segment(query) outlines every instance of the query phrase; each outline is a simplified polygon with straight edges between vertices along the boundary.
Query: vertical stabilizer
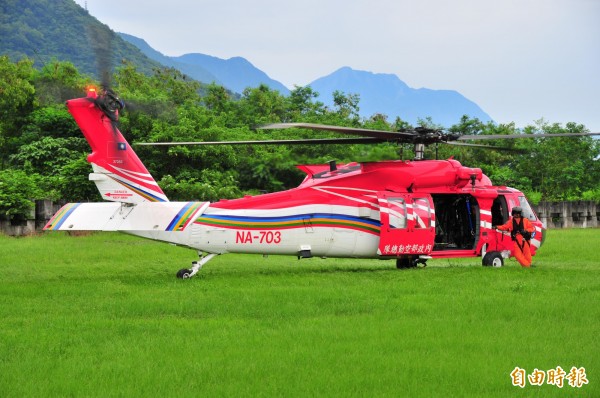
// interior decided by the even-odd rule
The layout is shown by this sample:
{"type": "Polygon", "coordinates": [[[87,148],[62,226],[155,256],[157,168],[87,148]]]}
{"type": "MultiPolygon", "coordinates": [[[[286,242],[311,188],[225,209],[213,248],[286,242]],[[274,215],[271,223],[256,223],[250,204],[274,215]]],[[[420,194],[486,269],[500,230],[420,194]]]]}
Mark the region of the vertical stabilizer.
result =
{"type": "Polygon", "coordinates": [[[76,99],[67,101],[67,106],[91,147],[92,153],[86,158],[92,165],[94,172],[90,174],[90,180],[94,181],[104,200],[131,203],[136,203],[150,201],[168,202],[167,197],[119,131],[109,113],[101,109],[99,103],[103,98],[93,94],[85,98],[76,99]]]}

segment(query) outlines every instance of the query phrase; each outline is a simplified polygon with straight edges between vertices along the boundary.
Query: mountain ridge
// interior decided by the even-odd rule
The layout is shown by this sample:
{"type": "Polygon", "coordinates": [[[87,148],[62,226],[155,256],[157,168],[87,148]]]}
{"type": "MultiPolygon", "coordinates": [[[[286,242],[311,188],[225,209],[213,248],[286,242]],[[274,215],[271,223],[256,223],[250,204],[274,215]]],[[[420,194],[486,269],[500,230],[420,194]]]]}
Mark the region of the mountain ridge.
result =
{"type": "MultiPolygon", "coordinates": [[[[287,96],[290,90],[242,57],[233,57],[226,60],[200,53],[185,54],[177,57],[168,57],[155,50],[144,39],[123,33],[115,33],[107,25],[103,24],[72,0],[5,0],[0,5],[0,53],[9,55],[11,59],[16,60],[25,56],[34,59],[34,67],[41,68],[48,60],[70,61],[82,72],[98,77],[98,66],[93,47],[98,44],[89,40],[86,29],[90,26],[103,31],[110,39],[113,51],[110,63],[113,69],[124,61],[133,63],[141,72],[148,74],[160,66],[172,67],[203,83],[216,83],[236,93],[242,93],[247,87],[258,87],[261,83],[287,96]]],[[[434,90],[426,88],[412,89],[396,75],[355,70],[346,66],[308,84],[319,96],[319,101],[332,107],[334,91],[359,95],[359,116],[366,118],[383,113],[392,121],[397,117],[414,125],[421,119],[431,118],[434,123],[447,127],[460,121],[463,115],[473,116],[485,122],[492,120],[478,105],[455,90],[434,90]]]]}
{"type": "Polygon", "coordinates": [[[241,93],[248,87],[255,87],[261,84],[265,84],[271,88],[285,95],[289,94],[289,89],[279,82],[270,78],[266,73],[258,69],[243,57],[234,57],[227,59],[223,59],[210,55],[198,53],[189,53],[178,56],[167,56],[154,49],[143,39],[120,31],[118,35],[126,41],[136,46],[140,51],[151,59],[166,66],[175,68],[194,79],[204,83],[214,83],[219,84],[236,93],[241,93]]]}
{"type": "MultiPolygon", "coordinates": [[[[366,118],[379,114],[385,114],[391,122],[398,117],[411,124],[415,125],[429,117],[435,123],[447,127],[459,122],[464,114],[485,122],[492,121],[491,117],[476,104],[455,90],[437,90],[426,88],[411,88],[395,74],[378,73],[356,70],[348,66],[343,66],[330,74],[317,79],[308,84],[319,96],[319,100],[329,106],[333,106],[333,92],[338,91],[348,94],[359,94],[359,115],[366,118]]],[[[249,61],[242,57],[233,57],[225,60],[214,56],[198,53],[190,53],[175,57],[165,56],[153,49],[142,39],[123,33],[118,34],[138,47],[143,42],[142,52],[158,62],[164,57],[173,66],[180,65],[179,69],[192,77],[204,82],[192,68],[196,67],[215,76],[214,82],[221,84],[235,92],[241,93],[246,87],[255,87],[263,83],[285,95],[289,94],[289,90],[282,84],[269,78],[267,74],[254,67],[249,61]]]]}
{"type": "Polygon", "coordinates": [[[135,36],[120,32],[116,34],[129,43],[135,46],[145,55],[149,58],[165,66],[174,68],[200,82],[214,82],[218,84],[223,84],[216,76],[204,68],[198,65],[196,66],[192,66],[181,63],[170,57],[164,55],[150,46],[144,39],[135,36]]]}
{"type": "Polygon", "coordinates": [[[171,58],[183,63],[191,65],[199,65],[213,73],[218,79],[228,82],[226,86],[236,92],[241,93],[246,87],[255,87],[261,84],[265,84],[271,88],[285,95],[289,94],[290,90],[281,83],[271,78],[264,72],[254,66],[251,62],[244,58],[238,56],[227,59],[222,59],[214,56],[198,53],[190,53],[171,58]],[[246,73],[239,73],[242,71],[246,73]]]}

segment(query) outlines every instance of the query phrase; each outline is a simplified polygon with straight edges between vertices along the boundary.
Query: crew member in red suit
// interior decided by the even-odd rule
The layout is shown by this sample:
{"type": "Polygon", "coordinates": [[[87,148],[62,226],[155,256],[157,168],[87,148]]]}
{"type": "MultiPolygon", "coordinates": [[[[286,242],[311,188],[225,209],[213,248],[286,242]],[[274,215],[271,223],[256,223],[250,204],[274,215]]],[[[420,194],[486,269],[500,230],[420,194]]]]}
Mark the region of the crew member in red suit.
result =
{"type": "Polygon", "coordinates": [[[523,267],[531,267],[532,258],[530,250],[530,240],[535,229],[530,221],[522,216],[522,208],[517,206],[513,208],[511,214],[512,216],[505,224],[497,226],[495,228],[502,231],[510,231],[512,240],[514,241],[514,256],[523,267]]]}

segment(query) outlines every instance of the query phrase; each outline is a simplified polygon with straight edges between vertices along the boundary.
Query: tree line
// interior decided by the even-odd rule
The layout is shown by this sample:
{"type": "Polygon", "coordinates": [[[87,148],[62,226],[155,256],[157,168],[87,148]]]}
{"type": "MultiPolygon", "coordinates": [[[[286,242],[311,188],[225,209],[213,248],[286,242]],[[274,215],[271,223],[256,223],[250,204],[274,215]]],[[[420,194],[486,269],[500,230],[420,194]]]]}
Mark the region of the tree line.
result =
{"type": "MultiPolygon", "coordinates": [[[[339,137],[334,133],[320,133],[302,130],[259,130],[256,126],[278,122],[308,122],[394,131],[411,126],[399,118],[390,121],[386,115],[377,114],[365,119],[359,116],[360,97],[352,93],[334,92],[332,108],[319,101],[319,94],[309,87],[295,87],[287,97],[264,85],[235,94],[216,84],[205,85],[190,79],[171,68],[156,69],[148,76],[129,64],[125,63],[112,74],[113,88],[127,104],[119,120],[119,128],[129,142],[250,140],[320,138],[339,137]]],[[[50,61],[37,71],[29,58],[14,63],[6,56],[0,56],[0,217],[15,219],[26,217],[32,208],[34,199],[74,201],[98,201],[99,193],[87,177],[91,169],[85,160],[90,148],[64,105],[64,100],[84,96],[86,86],[99,84],[91,77],[81,73],[69,62],[50,61]]],[[[291,188],[298,185],[304,176],[294,165],[324,162],[334,159],[340,163],[413,158],[412,146],[390,144],[356,145],[244,146],[212,146],[136,147],[137,153],[171,200],[215,200],[291,188]]],[[[522,190],[535,203],[541,200],[600,200],[600,144],[589,136],[547,139],[539,138],[500,141],[489,143],[518,150],[514,152],[476,149],[446,145],[427,148],[427,158],[454,158],[471,167],[481,167],[495,185],[506,185],[522,190]]],[[[560,124],[539,121],[520,130],[513,124],[486,123],[464,116],[448,130],[463,134],[503,134],[570,133],[587,132],[585,126],[576,123],[560,124]]],[[[427,127],[438,127],[432,119],[425,118],[418,123],[427,127]]]]}

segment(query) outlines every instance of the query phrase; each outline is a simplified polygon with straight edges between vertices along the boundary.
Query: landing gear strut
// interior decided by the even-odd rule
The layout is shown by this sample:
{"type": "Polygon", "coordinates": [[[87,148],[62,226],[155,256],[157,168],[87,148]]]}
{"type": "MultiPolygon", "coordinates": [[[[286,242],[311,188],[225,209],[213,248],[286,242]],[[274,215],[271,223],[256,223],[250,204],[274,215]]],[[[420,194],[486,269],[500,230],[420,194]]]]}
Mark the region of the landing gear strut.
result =
{"type": "Polygon", "coordinates": [[[197,274],[204,264],[205,264],[214,257],[218,255],[214,253],[204,254],[199,253],[200,257],[199,261],[192,261],[192,269],[181,269],[176,273],[177,278],[182,279],[188,279],[197,274]]]}

